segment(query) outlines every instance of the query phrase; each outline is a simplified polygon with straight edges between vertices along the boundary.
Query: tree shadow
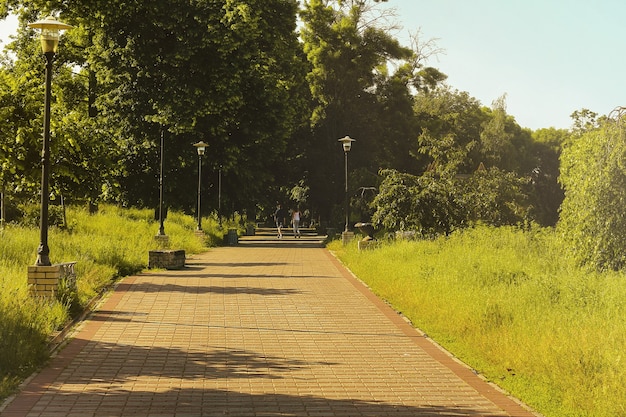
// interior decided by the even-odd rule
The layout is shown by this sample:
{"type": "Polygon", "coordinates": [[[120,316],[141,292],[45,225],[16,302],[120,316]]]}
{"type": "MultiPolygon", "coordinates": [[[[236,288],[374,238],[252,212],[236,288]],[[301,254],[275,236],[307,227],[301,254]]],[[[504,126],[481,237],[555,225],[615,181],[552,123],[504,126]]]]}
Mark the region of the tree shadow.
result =
{"type": "MultiPolygon", "coordinates": [[[[142,273],[141,276],[144,277],[171,278],[175,277],[186,278],[205,278],[209,279],[213,278],[228,279],[275,279],[309,279],[332,278],[337,278],[333,276],[315,275],[316,276],[305,275],[295,275],[273,274],[248,274],[226,273],[195,273],[192,275],[179,275],[168,273],[152,272],[154,273],[142,273]]],[[[132,284],[132,286],[123,287],[126,291],[130,288],[138,284],[132,284]]],[[[186,292],[192,292],[191,290],[186,292]]]]}
{"type": "MultiPolygon", "coordinates": [[[[135,282],[125,290],[129,292],[156,293],[163,292],[173,292],[193,294],[206,294],[211,293],[227,295],[243,294],[267,296],[287,295],[301,294],[300,290],[284,288],[284,289],[245,286],[218,286],[214,285],[204,286],[189,286],[169,283],[163,284],[159,284],[152,282],[135,282]]],[[[230,278],[238,278],[229,275],[225,277],[222,274],[215,277],[230,278]]],[[[257,276],[243,276],[247,278],[254,278],[257,276]]]]}
{"type": "Polygon", "coordinates": [[[51,410],[60,410],[67,409],[73,404],[81,410],[81,415],[104,416],[191,416],[214,417],[234,416],[239,417],[259,416],[268,417],[299,417],[322,416],[347,417],[367,416],[378,417],[476,417],[480,416],[505,417],[509,414],[493,412],[487,414],[483,411],[461,406],[451,407],[433,405],[413,406],[380,402],[371,402],[355,399],[332,399],[312,395],[264,394],[252,394],[220,389],[174,388],[163,392],[114,389],[100,393],[80,392],[60,392],[49,400],[45,407],[51,410]]]}
{"type": "Polygon", "coordinates": [[[206,323],[190,323],[182,324],[178,322],[157,321],[147,319],[148,313],[141,313],[125,311],[103,310],[98,310],[91,315],[89,320],[96,322],[108,322],[127,323],[132,322],[137,324],[199,328],[206,329],[226,329],[275,332],[283,333],[302,334],[339,335],[345,336],[374,337],[397,338],[404,339],[408,338],[412,339],[428,337],[416,333],[411,336],[404,334],[380,332],[335,331],[321,329],[300,329],[288,327],[286,328],[250,326],[221,325],[206,323]]]}
{"type": "MultiPolygon", "coordinates": [[[[298,383],[302,382],[302,390],[290,389],[283,383],[282,388],[286,393],[261,391],[266,390],[280,390],[276,382],[264,384],[253,393],[243,392],[261,381],[292,379],[292,373],[316,366],[331,366],[339,364],[268,356],[261,353],[242,349],[232,350],[221,347],[208,347],[206,352],[194,352],[181,349],[96,342],[77,338],[72,343],[84,344],[80,354],[74,357],[54,384],[48,387],[45,394],[33,399],[34,406],[42,409],[42,416],[49,412],[55,415],[79,415],[108,416],[148,416],[152,415],[219,416],[293,416],[330,415],[340,417],[369,416],[436,416],[440,417],[477,416],[505,417],[494,408],[488,412],[468,406],[442,406],[436,403],[417,406],[349,398],[338,398],[335,390],[328,398],[310,393],[305,376],[300,376],[298,383]],[[234,388],[215,388],[215,385],[234,388]],[[159,386],[154,383],[160,379],[159,386]]],[[[318,386],[312,376],[311,386],[318,386]]],[[[415,391],[416,398],[421,394],[415,391]]]]}
{"type": "MultiPolygon", "coordinates": [[[[87,384],[105,381],[109,384],[123,384],[129,380],[144,377],[183,379],[196,379],[200,378],[204,380],[249,378],[274,379],[281,379],[283,374],[313,365],[334,365],[329,362],[307,362],[302,360],[268,356],[261,353],[240,349],[236,350],[207,346],[207,352],[195,352],[169,347],[144,346],[97,342],[77,338],[73,343],[85,344],[82,351],[71,364],[78,369],[64,382],[70,384],[87,384]]],[[[147,323],[155,325],[155,335],[161,323],[147,323]]]]}
{"type": "Polygon", "coordinates": [[[202,270],[209,267],[258,267],[279,266],[283,266],[288,264],[284,262],[226,262],[222,263],[208,262],[197,262],[191,258],[185,266],[185,270],[202,270]]]}

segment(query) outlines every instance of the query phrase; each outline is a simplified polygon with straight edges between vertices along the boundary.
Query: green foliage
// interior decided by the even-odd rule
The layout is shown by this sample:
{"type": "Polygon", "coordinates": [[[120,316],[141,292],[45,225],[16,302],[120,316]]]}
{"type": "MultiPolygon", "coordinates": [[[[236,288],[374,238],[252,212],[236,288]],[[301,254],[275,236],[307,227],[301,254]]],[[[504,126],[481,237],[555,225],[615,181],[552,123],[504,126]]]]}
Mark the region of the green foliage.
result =
{"type": "Polygon", "coordinates": [[[494,167],[487,170],[479,170],[458,184],[468,215],[468,223],[473,224],[479,222],[494,226],[515,225],[531,220],[530,215],[531,206],[529,202],[528,191],[529,179],[517,177],[514,173],[503,171],[494,167]]]}
{"type": "Polygon", "coordinates": [[[416,115],[422,127],[422,132],[419,138],[419,152],[429,156],[437,172],[442,175],[450,177],[460,173],[469,173],[477,169],[482,160],[479,150],[480,139],[482,126],[488,119],[488,115],[481,109],[480,103],[465,92],[452,91],[448,86],[417,97],[414,109],[416,115]]]}
{"type": "Polygon", "coordinates": [[[452,91],[449,87],[445,86],[416,97],[415,114],[420,119],[423,130],[419,138],[420,147],[419,152],[428,155],[431,159],[437,172],[442,175],[467,174],[477,169],[480,164],[521,175],[528,175],[537,165],[537,159],[533,152],[533,140],[529,131],[521,128],[506,111],[505,95],[494,102],[492,109],[482,107],[478,101],[465,92],[452,91]]]}
{"type": "Polygon", "coordinates": [[[533,214],[538,223],[547,226],[555,226],[558,220],[560,206],[564,198],[564,194],[563,190],[558,182],[558,178],[560,174],[559,160],[563,146],[569,139],[571,135],[569,131],[562,129],[548,128],[546,129],[538,129],[532,133],[533,143],[533,153],[537,159],[537,165],[531,174],[533,185],[532,202],[533,200],[533,214]]]}
{"type": "Polygon", "coordinates": [[[455,198],[456,184],[446,179],[428,175],[417,177],[395,171],[386,171],[381,174],[385,177],[380,187],[380,191],[372,203],[377,209],[371,221],[392,230],[415,230],[423,236],[432,236],[449,233],[455,228],[461,225],[461,207],[457,198],[455,198]]]}
{"type": "Polygon", "coordinates": [[[64,306],[67,312],[70,317],[76,317],[82,311],[83,307],[81,304],[78,290],[76,286],[72,284],[67,277],[62,277],[59,281],[56,296],[57,300],[64,306]]]}
{"type": "MultiPolygon", "coordinates": [[[[75,27],[64,34],[55,64],[52,111],[52,189],[70,198],[124,203],[143,207],[156,205],[159,162],[159,140],[163,130],[166,150],[165,167],[169,179],[165,184],[172,208],[191,209],[194,204],[192,179],[196,168],[193,143],[201,139],[208,143],[211,156],[206,162],[204,183],[207,189],[216,188],[217,169],[222,170],[227,191],[222,198],[234,211],[254,207],[254,201],[266,198],[266,191],[282,173],[279,162],[284,160],[287,138],[301,122],[306,70],[296,30],[297,0],[209,1],[103,2],[99,0],[63,1],[29,0],[10,0],[6,8],[20,12],[23,21],[31,21],[50,11],[61,12],[61,18],[75,27]]],[[[22,103],[19,96],[24,94],[30,107],[28,122],[11,116],[12,125],[2,126],[2,140],[11,140],[19,133],[27,134],[27,146],[39,139],[43,64],[33,32],[23,28],[11,47],[17,52],[15,64],[6,70],[8,82],[0,78],[0,99],[8,114],[22,103]],[[32,119],[38,123],[25,127],[32,119]]],[[[10,145],[10,154],[4,155],[0,145],[0,164],[17,167],[14,162],[24,160],[23,166],[38,168],[30,153],[23,157],[15,151],[20,147],[10,145]]],[[[8,192],[23,184],[14,184],[18,178],[27,178],[36,185],[36,169],[26,175],[11,174],[8,192]]],[[[217,198],[206,199],[206,206],[216,207],[217,198]]],[[[35,158],[38,148],[26,146],[35,158]]]]}
{"type": "MultiPolygon", "coordinates": [[[[17,221],[24,226],[36,228],[40,226],[40,206],[33,204],[25,204],[20,209],[21,218],[17,221]]],[[[54,205],[49,205],[48,222],[49,226],[64,226],[64,221],[62,207],[54,205]]]]}
{"type": "MultiPolygon", "coordinates": [[[[426,62],[440,51],[432,40],[423,42],[415,35],[409,48],[394,38],[394,15],[385,2],[324,0],[217,0],[130,1],[76,0],[9,0],[0,12],[19,12],[21,23],[17,36],[0,62],[0,187],[22,203],[33,199],[38,190],[44,67],[35,33],[24,24],[52,12],[75,27],[63,34],[54,67],[52,98],[52,152],[51,195],[72,201],[111,202],[129,207],[157,207],[161,161],[164,173],[163,188],[166,207],[192,213],[196,202],[197,158],[192,143],[202,140],[209,144],[201,179],[205,214],[218,210],[252,214],[287,198],[300,201],[313,217],[332,224],[344,201],[343,155],[336,139],[347,134],[357,140],[349,156],[349,195],[360,188],[380,185],[379,170],[391,169],[420,176],[429,165],[441,179],[423,190],[422,200],[437,201],[438,210],[427,229],[450,230],[465,220],[443,218],[471,205],[465,197],[445,203],[446,194],[453,192],[455,176],[472,174],[481,164],[523,177],[533,172],[531,195],[534,215],[543,224],[555,224],[561,195],[555,181],[558,171],[552,145],[538,146],[507,112],[504,95],[487,108],[468,94],[441,84],[446,76],[426,62]],[[298,12],[302,25],[296,25],[298,12]]],[[[583,110],[574,115],[584,127],[586,117],[595,120],[595,115],[583,110]]]]}
{"type": "Polygon", "coordinates": [[[620,269],[626,265],[626,255],[624,251],[626,244],[626,218],[624,214],[624,203],[626,199],[626,142],[622,124],[623,120],[610,120],[603,123],[601,128],[588,131],[578,137],[574,137],[566,145],[561,156],[561,175],[560,180],[565,189],[565,199],[562,206],[561,217],[558,228],[564,240],[575,257],[580,263],[601,269],[620,269]]]}
{"type": "Polygon", "coordinates": [[[480,222],[491,225],[511,225],[518,224],[528,219],[529,204],[524,188],[526,181],[512,174],[493,168],[487,171],[479,171],[467,177],[455,177],[439,176],[429,172],[419,177],[390,170],[380,172],[384,179],[380,187],[380,191],[372,203],[376,209],[372,221],[390,230],[414,230],[426,238],[449,233],[456,229],[480,222]]]}
{"type": "Polygon", "coordinates": [[[626,397],[623,387],[626,382],[626,369],[622,362],[626,331],[623,314],[626,303],[626,281],[622,273],[611,272],[597,273],[580,269],[566,257],[559,236],[551,229],[532,229],[524,231],[511,227],[496,228],[481,226],[460,231],[440,239],[388,244],[371,251],[358,251],[355,245],[344,246],[335,242],[331,247],[346,265],[377,294],[410,319],[413,324],[486,377],[546,416],[607,417],[622,415],[626,397]]]}
{"type": "MultiPolygon", "coordinates": [[[[414,92],[431,88],[446,77],[434,69],[426,70],[423,55],[400,44],[391,34],[389,22],[393,20],[388,11],[370,0],[354,2],[311,0],[305,3],[300,15],[303,23],[301,31],[304,52],[310,66],[307,79],[311,94],[310,132],[303,138],[303,161],[298,167],[305,171],[310,189],[310,203],[319,210],[324,219],[332,218],[333,209],[343,198],[343,160],[338,138],[349,135],[357,140],[350,154],[352,172],[366,171],[375,176],[380,168],[393,168],[419,169],[422,165],[411,157],[411,151],[416,151],[417,127],[412,109],[414,92]]],[[[370,182],[351,184],[351,191],[359,187],[376,185],[370,182]]]]}

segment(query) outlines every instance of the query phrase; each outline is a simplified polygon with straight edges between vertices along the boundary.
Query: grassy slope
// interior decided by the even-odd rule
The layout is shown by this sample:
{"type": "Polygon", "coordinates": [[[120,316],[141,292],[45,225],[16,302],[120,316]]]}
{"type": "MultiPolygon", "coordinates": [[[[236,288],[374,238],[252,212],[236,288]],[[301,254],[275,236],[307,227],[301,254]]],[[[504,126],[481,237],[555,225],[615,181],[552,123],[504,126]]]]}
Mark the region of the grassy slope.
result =
{"type": "Polygon", "coordinates": [[[626,281],[621,273],[609,272],[601,274],[578,269],[565,258],[551,230],[525,232],[512,228],[480,227],[434,241],[400,242],[371,251],[358,251],[355,244],[344,247],[336,243],[331,247],[355,274],[364,281],[379,295],[408,317],[419,328],[488,378],[547,416],[626,416],[626,364],[623,351],[626,344],[626,281]]]}

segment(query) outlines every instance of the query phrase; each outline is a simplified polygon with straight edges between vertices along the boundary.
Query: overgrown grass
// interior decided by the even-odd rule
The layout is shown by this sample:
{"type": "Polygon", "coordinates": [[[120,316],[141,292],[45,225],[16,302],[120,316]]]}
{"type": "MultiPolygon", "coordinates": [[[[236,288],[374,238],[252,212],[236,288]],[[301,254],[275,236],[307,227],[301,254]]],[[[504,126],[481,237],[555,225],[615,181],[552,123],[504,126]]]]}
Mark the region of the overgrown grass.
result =
{"type": "Polygon", "coordinates": [[[523,231],[513,228],[478,227],[432,241],[388,243],[375,250],[358,251],[355,243],[344,247],[335,241],[330,246],[355,274],[427,334],[472,367],[546,416],[580,416],[607,417],[626,416],[626,361],[624,350],[626,343],[626,278],[623,273],[613,272],[600,273],[582,270],[563,257],[558,239],[550,229],[523,231]]]}
{"type": "MultiPolygon", "coordinates": [[[[74,297],[63,296],[53,300],[38,300],[29,296],[27,284],[27,266],[34,264],[39,243],[39,232],[38,228],[9,225],[0,230],[0,399],[4,398],[14,390],[19,382],[47,359],[49,335],[69,321],[71,311],[79,309],[110,285],[118,277],[133,274],[147,267],[149,250],[158,248],[153,237],[158,233],[159,224],[153,220],[153,210],[122,209],[112,206],[102,206],[98,213],[90,214],[81,208],[70,208],[67,213],[68,226],[65,230],[50,228],[49,235],[50,257],[53,263],[77,261],[77,291],[74,297]]],[[[216,218],[204,219],[205,241],[201,241],[195,233],[196,223],[193,218],[180,213],[170,212],[165,223],[165,231],[170,240],[170,247],[185,250],[187,254],[197,253],[221,241],[221,231],[216,218]]]]}

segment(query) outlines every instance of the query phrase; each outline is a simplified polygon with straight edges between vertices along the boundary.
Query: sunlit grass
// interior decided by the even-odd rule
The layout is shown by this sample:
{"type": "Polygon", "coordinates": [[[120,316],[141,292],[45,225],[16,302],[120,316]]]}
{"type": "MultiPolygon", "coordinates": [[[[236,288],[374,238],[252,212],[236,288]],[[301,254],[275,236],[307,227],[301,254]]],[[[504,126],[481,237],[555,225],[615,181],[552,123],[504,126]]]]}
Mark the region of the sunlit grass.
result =
{"type": "Polygon", "coordinates": [[[626,416],[626,365],[624,354],[626,343],[626,276],[616,272],[599,273],[582,270],[563,257],[557,239],[549,229],[522,232],[517,229],[479,227],[433,241],[401,242],[383,245],[377,250],[358,251],[355,244],[344,247],[334,242],[332,248],[356,275],[430,336],[485,376],[548,416],[626,416]]]}

